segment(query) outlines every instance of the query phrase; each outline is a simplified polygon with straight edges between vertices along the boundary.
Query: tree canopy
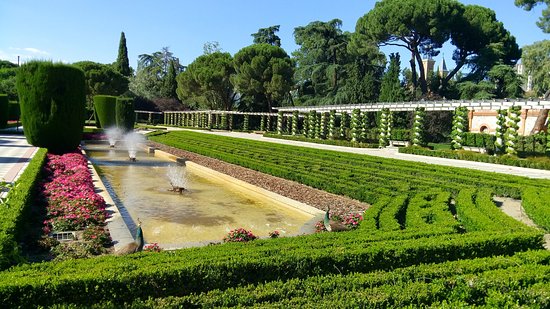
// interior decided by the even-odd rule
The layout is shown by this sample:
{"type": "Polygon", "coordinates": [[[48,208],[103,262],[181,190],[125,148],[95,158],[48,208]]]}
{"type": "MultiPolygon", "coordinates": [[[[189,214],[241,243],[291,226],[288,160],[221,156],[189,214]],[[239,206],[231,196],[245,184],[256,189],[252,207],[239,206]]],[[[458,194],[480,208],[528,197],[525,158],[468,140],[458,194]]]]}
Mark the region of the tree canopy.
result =
{"type": "Polygon", "coordinates": [[[154,52],[153,54],[142,54],[138,56],[138,68],[135,77],[132,78],[130,82],[130,90],[137,95],[150,99],[162,98],[168,95],[166,91],[167,79],[169,75],[170,66],[173,66],[176,75],[184,70],[184,68],[180,63],[178,58],[174,56],[168,47],[163,47],[161,51],[154,52]]]}
{"type": "Polygon", "coordinates": [[[388,69],[384,75],[382,79],[380,94],[378,100],[381,102],[394,102],[403,101],[405,98],[404,90],[399,78],[400,72],[400,64],[401,66],[400,55],[397,53],[393,53],[389,55],[390,61],[388,69]]]}
{"type": "Polygon", "coordinates": [[[536,23],[539,28],[541,28],[544,33],[550,33],[550,0],[515,0],[515,5],[529,11],[535,6],[539,4],[546,4],[546,9],[542,10],[542,15],[536,23]]]}
{"type": "Polygon", "coordinates": [[[248,102],[248,106],[243,106],[242,109],[252,110],[271,111],[272,106],[277,106],[288,94],[293,84],[294,64],[288,55],[282,48],[267,44],[254,44],[250,46],[245,47],[235,54],[234,59],[236,74],[231,80],[237,89],[248,102]]]}
{"type": "Polygon", "coordinates": [[[523,46],[522,62],[526,72],[532,76],[533,88],[537,95],[542,96],[547,98],[550,97],[550,40],[543,40],[527,46],[523,46]]]}
{"type": "Polygon", "coordinates": [[[266,28],[261,28],[255,33],[250,35],[253,37],[253,43],[256,44],[269,44],[271,45],[280,47],[281,46],[281,42],[280,37],[276,35],[276,32],[278,32],[280,28],[280,25],[276,25],[266,28]]]}
{"type": "Polygon", "coordinates": [[[128,89],[128,84],[129,82],[127,78],[117,71],[110,65],[98,63],[90,61],[80,61],[72,64],[79,68],[84,72],[86,88],[86,99],[89,107],[93,106],[93,96],[98,95],[111,95],[118,96],[124,94],[128,89]]]}
{"type": "Polygon", "coordinates": [[[200,56],[191,63],[184,72],[178,75],[177,80],[178,86],[177,93],[180,100],[200,109],[232,110],[235,106],[238,96],[231,81],[231,77],[235,74],[233,59],[229,53],[215,52],[200,56]]]}
{"type": "Polygon", "coordinates": [[[473,5],[464,5],[457,1],[451,0],[432,1],[428,0],[383,0],[376,3],[375,8],[359,19],[356,26],[356,32],[380,45],[393,45],[406,48],[411,54],[410,65],[413,88],[419,87],[424,96],[429,92],[422,59],[437,56],[443,44],[449,40],[456,48],[452,58],[457,62],[457,67],[447,75],[443,82],[447,82],[452,78],[465,66],[469,67],[473,73],[470,78],[479,81],[487,77],[487,73],[491,67],[497,64],[514,64],[519,58],[521,54],[514,37],[509,33],[497,19],[493,11],[489,9],[473,5]]]}

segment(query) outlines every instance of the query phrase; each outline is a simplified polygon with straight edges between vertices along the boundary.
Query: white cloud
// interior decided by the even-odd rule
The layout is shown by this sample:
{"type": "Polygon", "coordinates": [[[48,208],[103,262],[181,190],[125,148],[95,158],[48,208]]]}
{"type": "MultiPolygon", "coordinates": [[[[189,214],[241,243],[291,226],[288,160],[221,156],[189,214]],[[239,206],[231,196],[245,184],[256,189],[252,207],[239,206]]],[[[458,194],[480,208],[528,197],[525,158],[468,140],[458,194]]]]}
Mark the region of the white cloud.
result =
{"type": "Polygon", "coordinates": [[[41,50],[37,48],[31,47],[20,48],[16,48],[10,47],[10,49],[17,51],[21,51],[30,53],[36,55],[48,55],[50,54],[46,51],[41,50]]]}

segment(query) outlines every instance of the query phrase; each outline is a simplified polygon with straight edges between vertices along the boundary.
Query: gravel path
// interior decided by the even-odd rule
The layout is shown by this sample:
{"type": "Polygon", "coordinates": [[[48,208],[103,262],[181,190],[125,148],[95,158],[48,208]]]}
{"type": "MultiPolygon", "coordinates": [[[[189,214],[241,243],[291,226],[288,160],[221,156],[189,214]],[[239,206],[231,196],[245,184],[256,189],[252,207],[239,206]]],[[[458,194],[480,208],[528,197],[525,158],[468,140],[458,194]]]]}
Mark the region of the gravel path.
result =
{"type": "Polygon", "coordinates": [[[351,213],[363,213],[370,205],[346,197],[333,194],[288,180],[270,175],[201,155],[161,144],[156,142],[148,141],[148,145],[169,153],[179,157],[183,157],[193,162],[257,186],[284,196],[304,203],[322,210],[326,210],[329,205],[331,209],[331,213],[340,216],[351,213]]]}
{"type": "MultiPolygon", "coordinates": [[[[525,212],[520,200],[513,199],[504,197],[493,197],[499,207],[504,213],[513,218],[529,226],[534,227],[538,227],[528,216],[525,212]]],[[[548,250],[550,250],[550,234],[544,234],[544,247],[548,250]]]]}

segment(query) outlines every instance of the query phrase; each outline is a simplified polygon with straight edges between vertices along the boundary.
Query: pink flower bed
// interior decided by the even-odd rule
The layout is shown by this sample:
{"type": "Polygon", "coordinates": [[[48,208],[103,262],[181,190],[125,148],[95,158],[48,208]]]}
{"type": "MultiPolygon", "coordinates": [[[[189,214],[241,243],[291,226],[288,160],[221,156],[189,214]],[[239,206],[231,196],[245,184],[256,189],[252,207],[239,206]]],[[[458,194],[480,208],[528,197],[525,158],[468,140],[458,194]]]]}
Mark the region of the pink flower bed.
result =
{"type": "Polygon", "coordinates": [[[106,204],[102,197],[95,193],[91,174],[87,166],[87,160],[79,151],[60,155],[48,154],[45,169],[45,179],[41,186],[41,192],[47,203],[47,215],[43,229],[46,234],[52,231],[68,231],[81,230],[91,226],[103,226],[108,215],[105,210],[106,204]]]}

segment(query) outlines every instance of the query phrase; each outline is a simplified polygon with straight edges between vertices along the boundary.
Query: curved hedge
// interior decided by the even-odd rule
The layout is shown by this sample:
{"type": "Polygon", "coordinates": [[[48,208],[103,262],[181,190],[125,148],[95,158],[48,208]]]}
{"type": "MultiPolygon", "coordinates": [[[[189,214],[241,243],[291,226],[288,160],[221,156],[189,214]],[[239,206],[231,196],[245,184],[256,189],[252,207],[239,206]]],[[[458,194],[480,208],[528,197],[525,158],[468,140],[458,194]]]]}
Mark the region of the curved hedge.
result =
{"type": "Polygon", "coordinates": [[[8,95],[6,94],[0,94],[0,129],[6,128],[8,119],[9,111],[9,104],[8,95]]]}
{"type": "MultiPolygon", "coordinates": [[[[133,130],[135,121],[134,102],[133,98],[128,98],[118,97],[116,100],[116,126],[125,131],[129,131],[133,130]]],[[[103,124],[104,128],[106,126],[103,124]]]]}
{"type": "Polygon", "coordinates": [[[116,111],[117,97],[108,95],[97,95],[93,97],[95,113],[96,117],[96,123],[97,127],[109,128],[117,125],[116,118],[116,111]]]}
{"type": "Polygon", "coordinates": [[[85,118],[85,82],[84,73],[78,68],[64,64],[41,61],[32,61],[21,66],[18,71],[16,83],[20,101],[21,113],[21,119],[24,126],[24,132],[28,142],[34,146],[48,148],[51,152],[60,153],[74,150],[80,144],[85,118]]]}

